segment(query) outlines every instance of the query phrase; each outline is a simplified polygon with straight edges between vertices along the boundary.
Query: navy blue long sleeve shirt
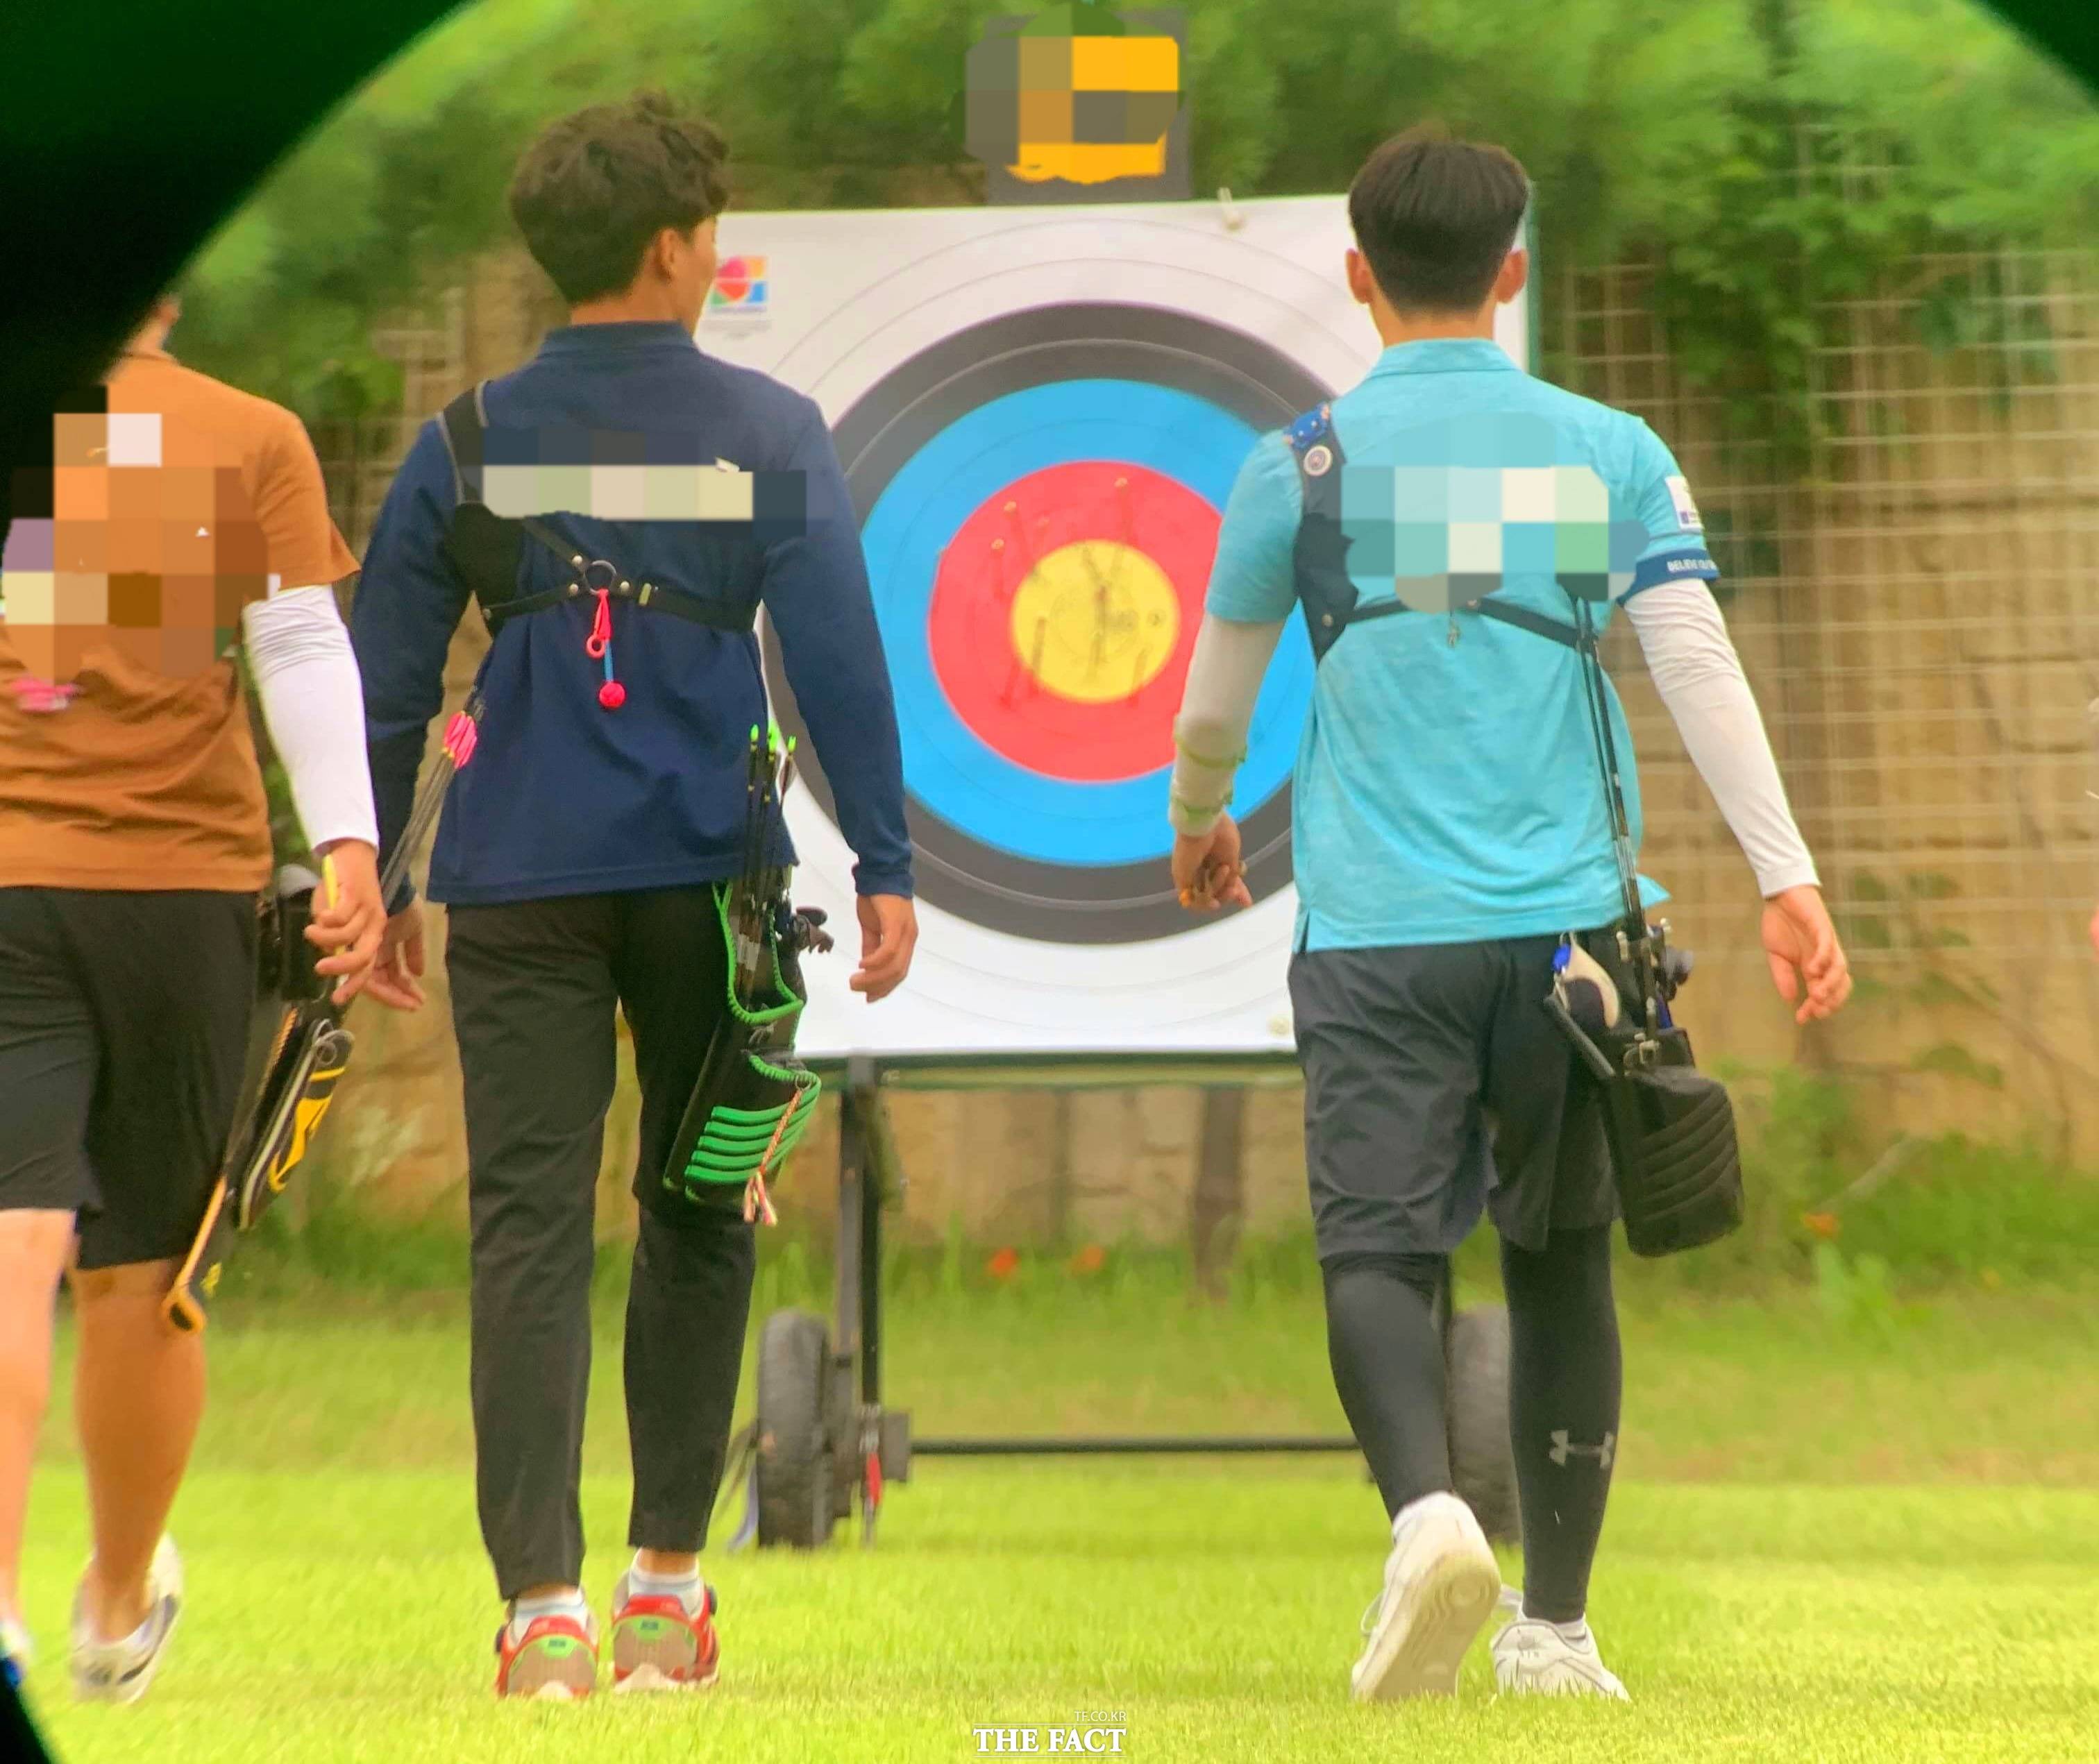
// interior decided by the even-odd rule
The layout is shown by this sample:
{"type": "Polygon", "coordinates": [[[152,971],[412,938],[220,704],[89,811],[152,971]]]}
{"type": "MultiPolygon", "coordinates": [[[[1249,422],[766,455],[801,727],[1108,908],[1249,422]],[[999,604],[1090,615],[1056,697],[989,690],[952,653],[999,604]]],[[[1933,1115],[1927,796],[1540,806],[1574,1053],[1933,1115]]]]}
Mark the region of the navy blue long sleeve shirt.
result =
{"type": "MultiPolygon", "coordinates": [[[[813,402],[763,375],[710,358],[674,323],[573,325],[551,333],[532,362],[486,388],[490,459],[530,460],[537,437],[566,437],[541,457],[570,464],[579,436],[603,460],[800,473],[807,486],[807,523],[798,534],[729,535],[680,521],[607,521],[561,512],[543,519],[587,557],[611,560],[623,576],[739,608],[762,603],[833,797],[860,895],[911,893],[911,859],[895,708],[853,510],[824,418],[813,402]]],[[[611,712],[598,703],[602,666],[585,652],[596,603],[587,596],[503,624],[482,678],[485,708],[477,749],[450,792],[432,854],[429,892],[434,900],[463,904],[685,886],[728,879],[741,867],[750,731],[768,719],[759,646],[754,635],[720,631],[630,601],[612,602],[613,654],[626,702],[611,712]]],[[[425,425],[390,490],[369,543],[350,622],[361,672],[382,849],[390,851],[407,820],[429,724],[441,708],[445,656],[471,592],[441,547],[456,504],[452,460],[435,420],[425,425]]],[[[523,544],[516,594],[558,588],[573,578],[547,547],[523,544]]]]}

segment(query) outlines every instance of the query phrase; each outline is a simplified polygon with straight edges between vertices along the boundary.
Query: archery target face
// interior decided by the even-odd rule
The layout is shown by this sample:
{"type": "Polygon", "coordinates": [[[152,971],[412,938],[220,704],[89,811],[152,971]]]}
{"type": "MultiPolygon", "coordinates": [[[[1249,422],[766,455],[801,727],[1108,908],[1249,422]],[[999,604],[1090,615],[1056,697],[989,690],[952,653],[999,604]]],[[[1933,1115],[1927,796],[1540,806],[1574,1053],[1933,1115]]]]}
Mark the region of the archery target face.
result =
{"type": "MultiPolygon", "coordinates": [[[[812,995],[800,1045],[812,1054],[1236,1050],[1289,1045],[1285,975],[1296,904],[1290,878],[1290,780],[1313,681],[1310,648],[1294,618],[1264,685],[1234,793],[1256,907],[1211,919],[1183,913],[1169,885],[1171,737],[1229,490],[1256,439],[1357,382],[1377,359],[1378,338],[1342,279],[1349,236],[1340,199],[1209,205],[730,216],[735,251],[763,256],[768,293],[762,314],[711,308],[698,340],[711,354],[767,372],[816,400],[829,424],[855,504],[895,696],[916,860],[921,935],[911,982],[872,1013],[845,986],[856,947],[848,850],[768,636],[768,680],[782,728],[799,736],[802,778],[788,812],[801,860],[796,899],[827,908],[841,928],[840,951],[807,965],[812,995]]],[[[1503,344],[1523,363],[1527,325],[1520,305],[1503,310],[1503,344]]]]}

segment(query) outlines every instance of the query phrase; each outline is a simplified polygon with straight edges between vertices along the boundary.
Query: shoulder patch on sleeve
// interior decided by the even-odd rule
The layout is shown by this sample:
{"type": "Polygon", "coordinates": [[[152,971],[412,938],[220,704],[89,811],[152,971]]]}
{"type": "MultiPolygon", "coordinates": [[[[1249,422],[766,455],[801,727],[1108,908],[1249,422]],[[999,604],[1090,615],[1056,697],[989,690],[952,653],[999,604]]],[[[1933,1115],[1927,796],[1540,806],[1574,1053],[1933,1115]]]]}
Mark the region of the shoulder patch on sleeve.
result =
{"type": "Polygon", "coordinates": [[[1665,483],[1674,508],[1681,530],[1688,532],[1703,532],[1703,521],[1692,494],[1687,477],[1680,475],[1666,477],[1665,483]]]}

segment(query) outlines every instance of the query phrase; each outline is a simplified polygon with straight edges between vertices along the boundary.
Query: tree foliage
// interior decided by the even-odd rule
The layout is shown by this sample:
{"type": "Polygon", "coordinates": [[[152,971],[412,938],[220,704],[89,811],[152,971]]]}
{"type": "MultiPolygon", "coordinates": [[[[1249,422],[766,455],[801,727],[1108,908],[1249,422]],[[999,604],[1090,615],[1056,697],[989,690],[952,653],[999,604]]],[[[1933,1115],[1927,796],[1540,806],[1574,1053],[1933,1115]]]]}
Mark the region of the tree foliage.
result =
{"type": "MultiPolygon", "coordinates": [[[[2099,218],[2099,113],[2072,81],[1966,0],[1186,0],[1197,187],[1257,196],[1340,189],[1379,139],[1424,118],[1510,146],[1536,179],[1546,265],[1595,265],[1638,246],[1661,266],[1660,293],[1687,367],[1700,379],[1756,397],[1798,387],[1808,344],[1806,302],[1867,285],[1885,265],[1956,236],[2081,244],[2099,218]],[[1868,199],[1845,168],[1878,167],[1868,199]]],[[[1017,0],[481,0],[426,35],[313,133],[210,244],[191,273],[184,352],[322,420],[385,407],[397,387],[369,338],[375,323],[510,232],[502,195],[517,154],[543,122],[578,105],[658,86],[710,113],[733,143],[739,203],[749,209],[974,201],[979,183],[963,150],[963,58],[986,20],[1017,0]]]]}

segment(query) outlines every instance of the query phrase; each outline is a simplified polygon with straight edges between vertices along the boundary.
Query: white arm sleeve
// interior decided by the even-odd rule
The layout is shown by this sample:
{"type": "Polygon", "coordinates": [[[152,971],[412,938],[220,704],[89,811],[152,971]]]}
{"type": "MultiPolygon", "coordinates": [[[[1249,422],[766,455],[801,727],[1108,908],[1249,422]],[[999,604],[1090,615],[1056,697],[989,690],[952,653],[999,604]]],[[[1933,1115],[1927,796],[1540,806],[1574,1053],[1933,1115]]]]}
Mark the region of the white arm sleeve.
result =
{"type": "Polygon", "coordinates": [[[1242,622],[1206,614],[1198,634],[1175,731],[1176,754],[1169,814],[1177,832],[1193,835],[1207,832],[1227,806],[1265,674],[1287,622],[1242,622]]]}
{"type": "Polygon", "coordinates": [[[1679,731],[1686,748],[1755,873],[1760,891],[1767,898],[1792,887],[1820,883],[1813,860],[1795,822],[1759,711],[1716,601],[1701,583],[1662,583],[1624,603],[1657,690],[1679,731]]]}
{"type": "Polygon", "coordinates": [[[263,717],[287,775],[293,798],[308,843],[317,851],[346,839],[377,845],[377,828],[367,759],[361,680],[354,653],[330,587],[293,588],[249,605],[242,613],[244,645],[263,717]]]}

